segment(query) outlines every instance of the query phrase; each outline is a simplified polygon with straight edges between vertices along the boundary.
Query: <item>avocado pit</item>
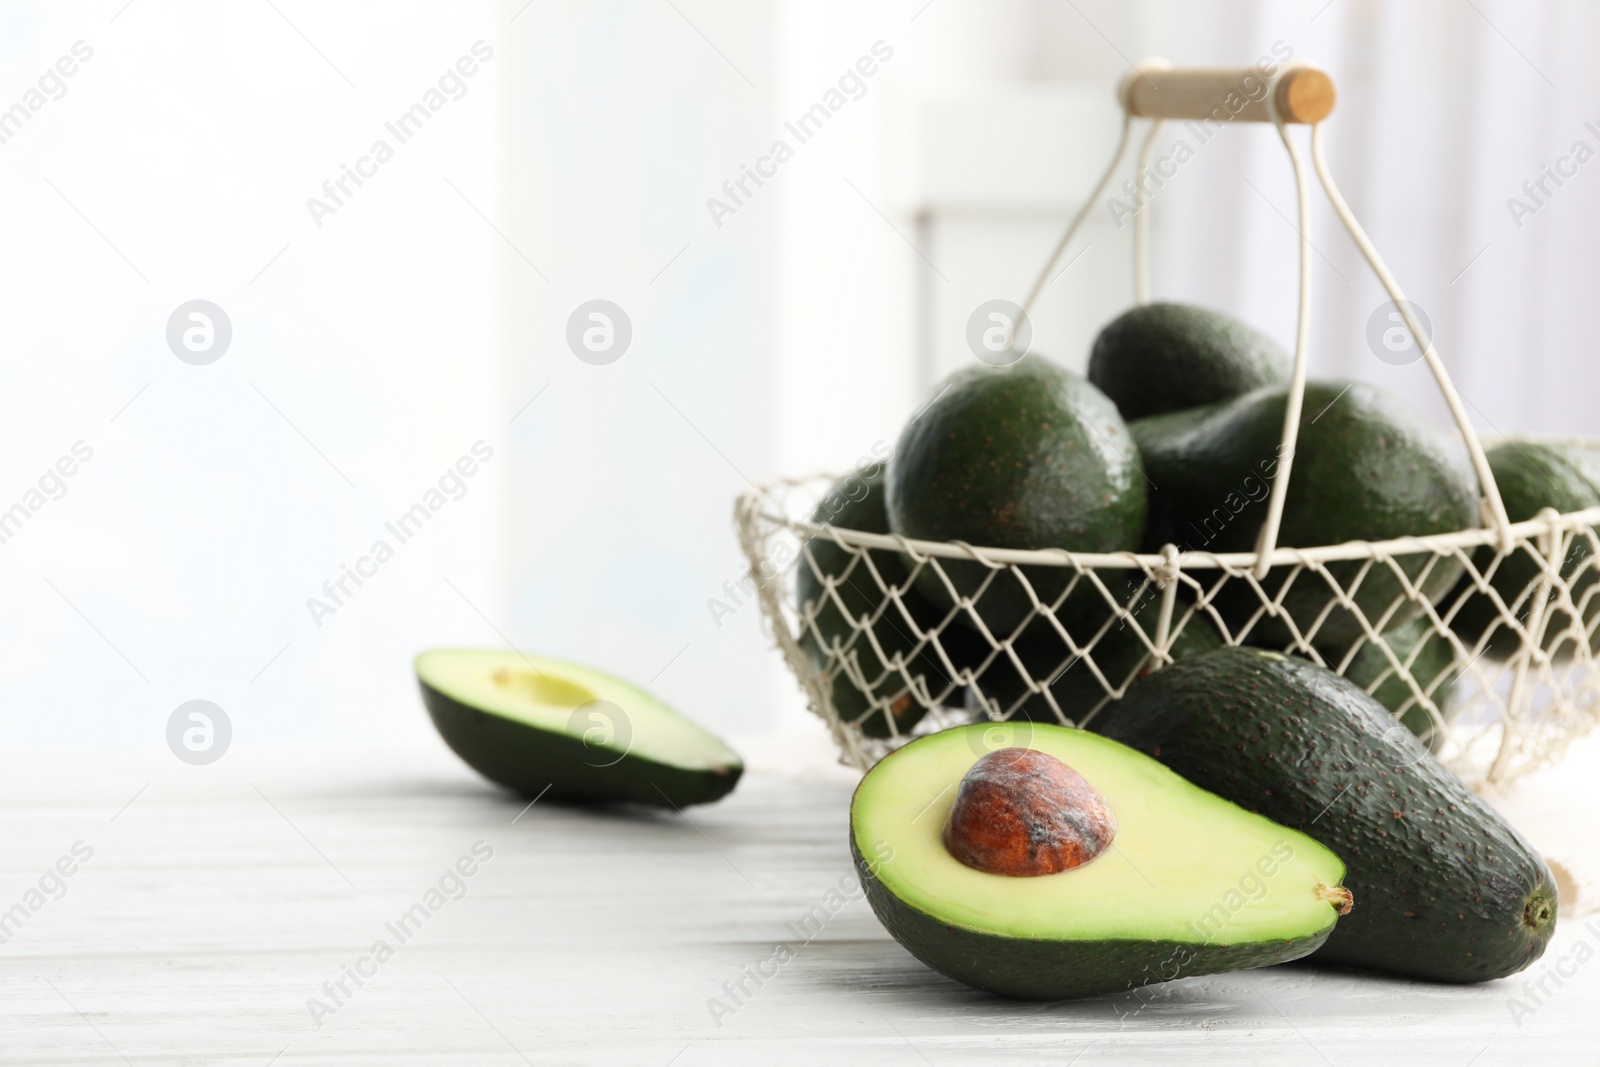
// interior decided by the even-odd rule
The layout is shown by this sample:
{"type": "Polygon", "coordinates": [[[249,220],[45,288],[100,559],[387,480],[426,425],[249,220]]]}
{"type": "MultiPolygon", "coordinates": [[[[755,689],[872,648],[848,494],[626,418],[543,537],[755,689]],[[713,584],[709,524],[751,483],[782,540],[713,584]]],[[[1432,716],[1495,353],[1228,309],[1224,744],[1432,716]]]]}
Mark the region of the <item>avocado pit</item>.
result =
{"type": "Polygon", "coordinates": [[[1116,832],[1115,818],[1104,798],[1072,767],[1045,752],[1021,748],[1006,748],[987,753],[968,770],[962,780],[942,837],[946,850],[964,865],[989,873],[1018,877],[1048,875],[1078,867],[1095,858],[1111,844],[1116,832]]]}

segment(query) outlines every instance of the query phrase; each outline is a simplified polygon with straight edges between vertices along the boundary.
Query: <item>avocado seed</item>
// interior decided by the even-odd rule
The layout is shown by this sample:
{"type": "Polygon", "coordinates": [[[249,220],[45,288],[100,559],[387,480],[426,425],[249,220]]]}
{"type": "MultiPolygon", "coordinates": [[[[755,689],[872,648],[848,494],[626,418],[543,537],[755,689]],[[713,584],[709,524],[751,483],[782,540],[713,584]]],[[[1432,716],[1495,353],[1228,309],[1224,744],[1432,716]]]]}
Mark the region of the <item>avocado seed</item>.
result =
{"type": "Polygon", "coordinates": [[[987,753],[968,770],[961,783],[942,837],[947,850],[963,864],[989,873],[1020,877],[1047,875],[1075,868],[1095,858],[1111,844],[1116,832],[1116,821],[1104,798],[1073,768],[1049,754],[1026,748],[1006,748],[987,753]]]}

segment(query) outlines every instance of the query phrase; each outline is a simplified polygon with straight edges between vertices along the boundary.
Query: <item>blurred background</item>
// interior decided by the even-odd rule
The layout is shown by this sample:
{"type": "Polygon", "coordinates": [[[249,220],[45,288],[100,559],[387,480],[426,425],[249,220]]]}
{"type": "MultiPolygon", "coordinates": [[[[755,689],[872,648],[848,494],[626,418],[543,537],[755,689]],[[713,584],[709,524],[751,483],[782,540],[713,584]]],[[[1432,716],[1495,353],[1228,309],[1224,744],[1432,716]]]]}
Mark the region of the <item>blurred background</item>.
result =
{"type": "MultiPolygon", "coordinates": [[[[779,0],[540,0],[442,5],[251,0],[227,6],[111,0],[8,6],[0,42],[0,288],[6,344],[0,406],[1,743],[161,745],[174,707],[201,698],[226,709],[235,744],[434,745],[409,669],[415,652],[436,645],[505,645],[585,661],[641,681],[711,728],[734,735],[804,729],[808,716],[739,581],[745,569],[730,522],[735,495],[771,477],[847,467],[889,442],[938,378],[971,359],[963,331],[979,303],[1021,297],[1108,159],[1119,129],[1113,87],[1142,58],[1234,67],[1285,54],[1328,68],[1341,94],[1326,134],[1332,171],[1410,297],[1420,306],[1481,430],[1599,435],[1595,236],[1600,208],[1600,74],[1587,53],[1600,30],[1596,4],[1494,0],[1160,0],[779,0]]],[[[1296,254],[1292,176],[1272,128],[1240,125],[1209,139],[1170,123],[1155,155],[1193,150],[1151,201],[1153,295],[1216,305],[1292,341],[1296,254]]],[[[1423,366],[1379,357],[1367,330],[1385,297],[1320,197],[1314,208],[1313,374],[1376,380],[1444,419],[1423,366]]],[[[1035,310],[1033,347],[1081,370],[1094,332],[1132,301],[1130,224],[1099,204],[1035,310]]]]}

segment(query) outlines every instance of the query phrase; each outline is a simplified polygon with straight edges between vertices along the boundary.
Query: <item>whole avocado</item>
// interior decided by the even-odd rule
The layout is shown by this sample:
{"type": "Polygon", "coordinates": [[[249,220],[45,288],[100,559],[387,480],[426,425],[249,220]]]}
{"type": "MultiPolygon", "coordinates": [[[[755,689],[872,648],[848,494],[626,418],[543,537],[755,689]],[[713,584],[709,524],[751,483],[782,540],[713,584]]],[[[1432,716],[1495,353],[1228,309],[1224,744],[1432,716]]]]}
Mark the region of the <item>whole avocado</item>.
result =
{"type": "MultiPolygon", "coordinates": [[[[1458,531],[1476,524],[1478,491],[1463,452],[1399,398],[1368,383],[1308,382],[1277,546],[1299,548],[1458,531]]],[[[1272,480],[1278,474],[1287,385],[1260,389],[1221,404],[1142,419],[1130,426],[1151,483],[1146,551],[1171,543],[1186,551],[1252,552],[1265,517],[1272,480]]],[[[1304,571],[1283,595],[1281,606],[1302,634],[1327,645],[1348,647],[1364,632],[1354,614],[1339,605],[1326,579],[1304,571]],[[1328,611],[1315,635],[1308,631],[1328,611]]],[[[1445,595],[1463,571],[1458,560],[1421,553],[1393,557],[1395,562],[1432,602],[1445,595]]],[[[1406,590],[1386,564],[1369,568],[1353,598],[1368,619],[1378,619],[1406,590]]],[[[1235,640],[1264,605],[1246,581],[1234,579],[1220,589],[1213,602],[1235,640]]],[[[1248,636],[1251,642],[1282,647],[1294,640],[1283,620],[1264,613],[1248,636]]],[[[1327,572],[1347,591],[1365,560],[1327,562],[1327,572]]],[[[1269,598],[1281,593],[1292,566],[1274,567],[1260,583],[1269,598]]],[[[1387,620],[1390,628],[1408,622],[1422,611],[1420,603],[1408,600],[1387,620]]]]}
{"type": "Polygon", "coordinates": [[[1432,980],[1468,982],[1501,978],[1525,969],[1541,955],[1554,931],[1557,905],[1556,885],[1542,859],[1500,815],[1439,763],[1411,733],[1394,722],[1389,712],[1346,679],[1304,660],[1258,649],[1232,647],[1180,661],[1141,680],[1091,724],[1096,731],[1153,756],[1197,785],[1320,841],[1347,863],[1345,882],[1358,904],[1338,925],[1316,957],[1432,980]]]}
{"type": "MultiPolygon", "coordinates": [[[[909,732],[928,710],[910,686],[914,678],[928,697],[936,700],[955,683],[953,670],[977,664],[989,650],[979,635],[963,627],[947,626],[936,638],[923,642],[916,634],[937,630],[943,617],[911,588],[899,553],[878,549],[858,553],[821,532],[803,543],[796,571],[796,598],[801,606],[801,644],[814,670],[824,672],[833,708],[843,721],[855,723],[868,737],[888,737],[909,732]],[[847,659],[868,683],[865,690],[851,678],[844,665],[847,659]],[[891,587],[898,591],[899,607],[888,594],[891,587]],[[830,595],[823,579],[831,577],[834,591],[830,595]]],[[[860,532],[888,533],[882,464],[854,471],[836,482],[815,509],[811,521],[860,532]]],[[[944,696],[947,703],[961,704],[961,692],[944,696]]]]}
{"type": "Polygon", "coordinates": [[[1157,302],[1134,307],[1105,325],[1092,345],[1087,378],[1111,398],[1128,421],[1227,400],[1259,388],[1288,381],[1291,371],[1291,357],[1277,342],[1234,317],[1209,308],[1179,303],[1157,302]]]}
{"type": "MultiPolygon", "coordinates": [[[[1583,450],[1558,444],[1503,442],[1485,450],[1510,521],[1517,522],[1533,519],[1545,506],[1564,513],[1600,506],[1600,486],[1595,485],[1595,460],[1583,450]]],[[[1600,615],[1600,595],[1591,595],[1587,606],[1582,599],[1596,579],[1590,541],[1580,534],[1571,540],[1559,573],[1571,584],[1571,602],[1582,609],[1583,619],[1576,627],[1573,612],[1550,606],[1542,623],[1544,649],[1560,661],[1572,658],[1581,642],[1594,646],[1600,639],[1593,636],[1596,617],[1600,615]]],[[[1518,653],[1524,640],[1508,623],[1491,594],[1479,590],[1471,575],[1464,575],[1446,603],[1459,605],[1450,625],[1471,649],[1484,640],[1483,651],[1490,659],[1505,660],[1518,653]]],[[[1499,561],[1488,581],[1492,590],[1525,628],[1533,622],[1531,609],[1539,595],[1531,587],[1542,571],[1541,563],[1524,547],[1519,547],[1508,557],[1499,561]]],[[[1484,546],[1473,554],[1473,566],[1481,576],[1489,573],[1497,552],[1493,546],[1484,546]]],[[[1544,598],[1547,605],[1556,604],[1557,594],[1553,588],[1544,598]]]]}
{"type": "MultiPolygon", "coordinates": [[[[1031,353],[1006,367],[976,366],[952,374],[934,400],[903,429],[888,466],[887,512],[893,532],[914,539],[967,542],[973,546],[1094,552],[1135,551],[1147,517],[1146,485],[1128,429],[1111,401],[1085,379],[1031,353]]],[[[995,570],[977,561],[941,557],[936,560],[959,596],[976,597],[976,614],[997,638],[1010,637],[1036,611],[1027,589],[1010,569],[995,570]]],[[[1030,566],[1020,569],[1040,602],[1052,606],[1076,573],[1071,567],[1030,566]]],[[[1067,622],[1110,610],[1085,579],[1056,613],[1067,622]]],[[[956,603],[936,568],[924,564],[915,576],[916,585],[936,608],[947,610],[956,603]]]]}

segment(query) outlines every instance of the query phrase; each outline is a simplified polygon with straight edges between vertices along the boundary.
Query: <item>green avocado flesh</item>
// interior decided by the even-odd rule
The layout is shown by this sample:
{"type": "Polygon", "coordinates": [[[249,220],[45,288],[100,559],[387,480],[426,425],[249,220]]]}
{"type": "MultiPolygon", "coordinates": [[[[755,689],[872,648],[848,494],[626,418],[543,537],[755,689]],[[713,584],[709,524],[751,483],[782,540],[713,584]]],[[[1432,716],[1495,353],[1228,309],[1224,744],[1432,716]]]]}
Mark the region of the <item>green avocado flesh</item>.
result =
{"type": "Polygon", "coordinates": [[[1087,378],[1109,396],[1127,421],[1228,400],[1258,388],[1288,381],[1292,369],[1289,355],[1277,342],[1232,316],[1209,308],[1176,303],[1157,302],[1131,308],[1104,327],[1092,345],[1087,378]]]}
{"type": "MultiPolygon", "coordinates": [[[[804,544],[796,570],[796,598],[801,607],[799,640],[813,668],[822,675],[835,712],[844,721],[856,724],[867,737],[884,738],[908,733],[927,712],[928,701],[959,705],[963,700],[955,681],[956,673],[981,661],[990,648],[977,633],[957,623],[930,637],[944,619],[910,584],[900,553],[885,550],[857,551],[820,532],[804,544]],[[853,679],[846,662],[858,672],[866,688],[853,679]]],[[[835,482],[813,513],[812,521],[859,532],[889,533],[882,467],[861,469],[835,482]]]]}
{"type": "Polygon", "coordinates": [[[1466,982],[1504,977],[1526,968],[1540,956],[1554,931],[1557,901],[1554,881],[1540,857],[1502,817],[1435,759],[1409,731],[1396,724],[1389,711],[1343,677],[1303,660],[1257,649],[1228,648],[1178,662],[1135,683],[1125,697],[1093,722],[1095,730],[1152,755],[1191,781],[1266,817],[1309,834],[1338,854],[1349,868],[1344,882],[1357,901],[1316,957],[1432,980],[1466,982]]]}
{"type": "Polygon", "coordinates": [[[631,802],[676,807],[715,801],[733,790],[744,768],[738,755],[716,738],[641,689],[604,673],[571,663],[492,650],[443,649],[418,655],[415,668],[429,716],[450,748],[484,777],[522,793],[570,800],[631,802]]]}
{"type": "MultiPolygon", "coordinates": [[[[1133,551],[1138,547],[1147,515],[1146,485],[1129,432],[1113,403],[1087,380],[1035,355],[1027,355],[1010,367],[971,367],[952,375],[932,402],[903,429],[888,467],[887,514],[894,532],[912,539],[964,541],[973,546],[1099,552],[1133,551]]],[[[1010,569],[995,570],[976,561],[939,558],[939,570],[925,564],[914,577],[917,587],[937,609],[948,610],[956,603],[951,593],[975,599],[975,614],[997,639],[1010,637],[1035,611],[1029,591],[1010,569]]],[[[1108,614],[1108,604],[1085,577],[1058,606],[1076,572],[1069,567],[1020,567],[1034,595],[1066,621],[1108,614]]],[[[1106,584],[1119,585],[1126,575],[1116,575],[1106,584]]]]}
{"type": "MultiPolygon", "coordinates": [[[[1545,506],[1564,514],[1600,506],[1600,470],[1588,451],[1557,444],[1507,442],[1488,448],[1486,455],[1510,521],[1533,520],[1545,506]]],[[[1491,659],[1507,660],[1521,649],[1524,639],[1506,620],[1501,604],[1511,611],[1524,630],[1533,624],[1531,608],[1539,599],[1536,583],[1543,563],[1522,546],[1495,565],[1495,548],[1486,545],[1473,554],[1473,567],[1487,578],[1494,595],[1478,590],[1471,575],[1465,575],[1445,603],[1459,605],[1450,623],[1469,648],[1480,647],[1491,659]]],[[[1560,573],[1571,589],[1571,602],[1583,614],[1578,623],[1553,588],[1545,597],[1542,646],[1558,661],[1570,659],[1582,644],[1600,645],[1595,633],[1600,613],[1600,591],[1595,591],[1596,571],[1589,539],[1581,532],[1571,539],[1560,573]]]]}
{"type": "MultiPolygon", "coordinates": [[[[1463,450],[1398,398],[1374,386],[1357,382],[1311,382],[1307,384],[1277,545],[1301,548],[1459,531],[1477,524],[1477,488],[1463,450]]],[[[1270,485],[1277,475],[1288,386],[1273,386],[1216,405],[1142,419],[1130,426],[1152,485],[1145,549],[1156,552],[1168,542],[1185,551],[1253,552],[1266,514],[1270,485]]],[[[1354,614],[1341,606],[1326,578],[1304,570],[1284,589],[1292,566],[1275,566],[1259,584],[1270,599],[1281,597],[1281,607],[1302,635],[1324,644],[1348,647],[1364,632],[1354,614]]],[[[1352,560],[1326,563],[1327,572],[1346,591],[1365,570],[1352,598],[1370,621],[1394,628],[1423,611],[1391,568],[1352,560]]],[[[1282,619],[1263,612],[1263,600],[1246,581],[1231,580],[1218,591],[1213,603],[1235,640],[1248,625],[1250,641],[1284,648],[1294,637],[1282,619]]],[[[1455,558],[1419,553],[1395,556],[1394,564],[1435,603],[1452,588],[1464,568],[1455,558]]]]}
{"type": "Polygon", "coordinates": [[[860,782],[851,805],[851,847],[872,907],[889,932],[923,963],[961,982],[996,993],[1035,999],[1082,998],[1181,977],[1269,965],[1306,955],[1325,942],[1338,914],[1322,891],[1340,885],[1344,866],[1334,854],[1303,834],[1281,827],[1192,785],[1153,759],[1093,734],[1044,723],[972,724],[915,740],[876,764],[860,782]],[[1077,771],[1108,804],[1117,828],[1109,849],[1082,866],[1035,878],[992,874],[966,866],[949,853],[941,836],[964,774],[989,750],[1028,747],[1053,756],[1077,771]]]}

